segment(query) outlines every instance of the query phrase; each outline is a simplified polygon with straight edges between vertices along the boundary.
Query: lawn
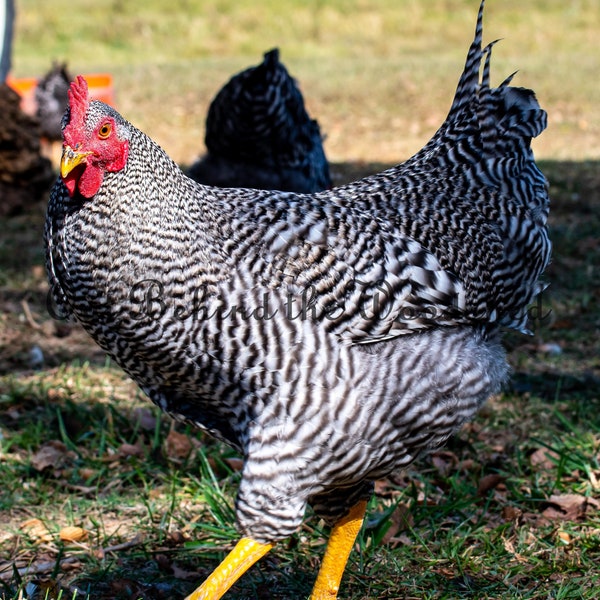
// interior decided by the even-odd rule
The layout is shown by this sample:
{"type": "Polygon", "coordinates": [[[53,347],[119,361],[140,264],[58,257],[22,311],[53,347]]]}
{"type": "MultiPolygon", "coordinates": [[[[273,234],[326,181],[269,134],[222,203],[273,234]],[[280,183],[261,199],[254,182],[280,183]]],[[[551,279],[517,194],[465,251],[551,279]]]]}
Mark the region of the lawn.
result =
{"type": "MultiPolygon", "coordinates": [[[[534,147],[551,185],[553,260],[545,279],[551,284],[532,311],[536,316],[534,336],[506,335],[513,377],[502,394],[494,398],[449,444],[391,479],[378,482],[367,522],[347,568],[340,599],[598,599],[600,592],[600,265],[600,57],[594,49],[600,18],[595,0],[573,2],[488,0],[485,39],[505,38],[494,50],[495,81],[519,68],[518,84],[534,88],[549,114],[550,126],[534,147]]],[[[236,539],[232,506],[239,477],[240,459],[229,449],[162,416],[76,325],[54,321],[48,316],[41,236],[45,206],[33,206],[23,214],[1,221],[0,252],[0,600],[53,598],[161,600],[185,596],[210,572],[236,539]]],[[[182,164],[202,153],[202,123],[209,100],[232,73],[259,60],[263,51],[279,44],[283,60],[300,82],[311,112],[320,121],[337,184],[401,161],[419,148],[444,119],[472,35],[477,3],[465,0],[312,2],[266,3],[226,1],[163,3],[87,2],[20,0],[14,67],[16,77],[42,74],[53,57],[67,60],[73,72],[111,71],[121,112],[154,137],[182,164]]],[[[327,537],[321,522],[309,513],[300,531],[280,545],[240,580],[226,598],[303,598],[309,595],[327,537]]]]}

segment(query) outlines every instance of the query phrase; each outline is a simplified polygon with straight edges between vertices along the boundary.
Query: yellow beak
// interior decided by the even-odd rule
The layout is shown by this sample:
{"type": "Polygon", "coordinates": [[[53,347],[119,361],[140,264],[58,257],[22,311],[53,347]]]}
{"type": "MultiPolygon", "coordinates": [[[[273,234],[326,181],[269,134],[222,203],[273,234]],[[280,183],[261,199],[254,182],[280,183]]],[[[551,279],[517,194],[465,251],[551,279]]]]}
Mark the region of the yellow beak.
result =
{"type": "Polygon", "coordinates": [[[94,153],[92,151],[82,152],[75,150],[73,150],[69,145],[64,145],[60,165],[60,174],[63,179],[79,164],[86,161],[86,157],[94,153]]]}

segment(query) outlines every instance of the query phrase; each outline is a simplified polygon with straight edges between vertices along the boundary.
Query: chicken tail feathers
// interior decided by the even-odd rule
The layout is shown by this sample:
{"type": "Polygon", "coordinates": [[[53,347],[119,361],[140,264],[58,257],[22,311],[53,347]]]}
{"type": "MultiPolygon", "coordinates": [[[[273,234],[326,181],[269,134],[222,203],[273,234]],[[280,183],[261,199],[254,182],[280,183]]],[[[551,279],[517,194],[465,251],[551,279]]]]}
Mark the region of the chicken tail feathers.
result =
{"type": "MultiPolygon", "coordinates": [[[[496,40],[482,48],[484,0],[482,0],[478,14],[474,39],[469,49],[464,69],[459,81],[455,95],[445,125],[446,129],[450,123],[462,121],[465,112],[475,109],[478,119],[484,151],[497,152],[498,136],[504,141],[508,139],[517,140],[524,146],[529,147],[530,139],[540,134],[547,127],[547,114],[540,107],[533,91],[522,88],[509,86],[517,72],[512,73],[496,88],[490,87],[491,56],[494,45],[501,40],[496,40]],[[480,71],[483,60],[483,71],[480,79],[480,71]]],[[[502,148],[504,155],[507,149],[503,143],[502,148]]]]}
{"type": "Polygon", "coordinates": [[[468,52],[464,70],[459,80],[454,99],[449,113],[449,117],[461,111],[471,100],[476,91],[479,84],[479,72],[483,54],[482,46],[483,32],[483,16],[485,0],[482,0],[479,8],[474,38],[468,52]]]}
{"type": "MultiPolygon", "coordinates": [[[[540,107],[533,90],[511,86],[514,73],[505,79],[499,86],[491,87],[491,55],[497,40],[484,47],[482,43],[484,0],[480,5],[474,39],[470,46],[464,68],[447,118],[425,147],[402,165],[402,173],[418,178],[426,177],[445,186],[451,181],[454,195],[486,215],[488,231],[479,243],[489,243],[496,235],[505,249],[499,254],[491,246],[480,253],[480,264],[492,257],[503,256],[502,261],[488,264],[489,274],[484,276],[490,283],[483,283],[472,276],[480,270],[476,264],[467,267],[457,262],[442,264],[445,269],[455,274],[465,287],[471,314],[485,314],[488,321],[525,331],[527,318],[526,308],[541,288],[538,280],[549,261],[551,248],[546,225],[549,212],[548,182],[537,166],[531,148],[531,140],[547,127],[547,113],[540,107]]],[[[446,199],[454,214],[459,208],[446,199]]],[[[436,250],[419,239],[434,255],[436,250]]],[[[448,251],[440,256],[443,263],[448,251]]],[[[484,230],[481,224],[477,231],[484,230]]]]}

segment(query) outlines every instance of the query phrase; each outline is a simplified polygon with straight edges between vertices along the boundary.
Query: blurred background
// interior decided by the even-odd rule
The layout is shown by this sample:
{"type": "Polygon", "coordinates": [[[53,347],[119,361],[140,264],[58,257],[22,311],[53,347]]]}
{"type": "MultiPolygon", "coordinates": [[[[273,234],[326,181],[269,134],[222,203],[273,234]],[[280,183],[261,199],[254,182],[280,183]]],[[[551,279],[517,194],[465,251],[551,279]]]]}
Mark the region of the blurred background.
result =
{"type": "MultiPolygon", "coordinates": [[[[71,73],[107,72],[113,76],[117,109],[160,143],[178,163],[188,164],[203,148],[204,117],[210,100],[231,75],[261,60],[264,52],[278,45],[282,60],[299,83],[310,114],[317,118],[326,137],[325,151],[332,162],[349,160],[399,162],[419,149],[444,119],[472,36],[478,2],[471,0],[289,0],[284,3],[273,0],[150,0],[143,2],[80,0],[17,0],[12,73],[13,77],[40,77],[49,69],[52,60],[65,61],[71,73]]],[[[484,40],[503,39],[494,50],[492,78],[497,83],[518,68],[515,84],[533,88],[550,116],[550,127],[534,145],[538,157],[552,159],[596,158],[600,156],[600,54],[597,50],[600,31],[600,6],[596,0],[488,0],[484,22],[484,40]]]]}

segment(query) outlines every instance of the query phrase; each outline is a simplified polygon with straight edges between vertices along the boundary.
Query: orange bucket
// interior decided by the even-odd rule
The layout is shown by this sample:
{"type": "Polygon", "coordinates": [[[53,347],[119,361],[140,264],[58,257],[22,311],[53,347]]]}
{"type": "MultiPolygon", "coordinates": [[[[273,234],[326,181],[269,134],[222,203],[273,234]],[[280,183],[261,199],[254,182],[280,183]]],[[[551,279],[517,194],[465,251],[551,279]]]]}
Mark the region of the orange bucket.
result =
{"type": "Polygon", "coordinates": [[[114,107],[114,91],[112,75],[107,73],[98,73],[96,74],[84,74],[83,76],[86,80],[88,84],[90,98],[101,101],[114,107]]]}
{"type": "MultiPolygon", "coordinates": [[[[82,74],[88,84],[90,98],[101,101],[114,106],[114,88],[112,75],[108,73],[93,73],[91,74],[82,74]]],[[[21,107],[24,112],[28,114],[35,114],[36,108],[34,94],[39,79],[34,78],[13,78],[9,76],[7,80],[8,85],[21,96],[21,107]]]]}

